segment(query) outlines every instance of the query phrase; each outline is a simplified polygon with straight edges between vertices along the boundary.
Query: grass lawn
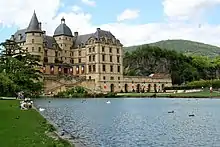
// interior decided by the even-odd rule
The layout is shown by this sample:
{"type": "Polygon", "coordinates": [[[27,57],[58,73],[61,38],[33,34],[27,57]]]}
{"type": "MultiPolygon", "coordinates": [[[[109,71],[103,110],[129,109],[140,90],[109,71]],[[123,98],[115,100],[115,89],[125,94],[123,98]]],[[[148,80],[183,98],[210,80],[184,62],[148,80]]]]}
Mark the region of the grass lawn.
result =
{"type": "MultiPolygon", "coordinates": [[[[198,98],[206,98],[210,97],[210,92],[207,90],[205,91],[200,92],[186,93],[174,93],[176,94],[172,93],[171,94],[169,93],[156,93],[156,97],[178,97],[176,98],[181,97],[187,97],[191,98],[189,97],[198,98]]],[[[125,97],[154,97],[155,93],[118,93],[117,95],[125,97]]],[[[220,97],[220,93],[218,92],[212,92],[212,95],[211,96],[214,97],[220,97]]]]}
{"type": "Polygon", "coordinates": [[[15,100],[0,100],[0,147],[69,147],[71,146],[67,141],[63,140],[56,140],[52,138],[47,136],[46,133],[48,131],[53,131],[54,129],[38,112],[33,109],[29,110],[20,110],[19,105],[19,101],[15,100]]]}

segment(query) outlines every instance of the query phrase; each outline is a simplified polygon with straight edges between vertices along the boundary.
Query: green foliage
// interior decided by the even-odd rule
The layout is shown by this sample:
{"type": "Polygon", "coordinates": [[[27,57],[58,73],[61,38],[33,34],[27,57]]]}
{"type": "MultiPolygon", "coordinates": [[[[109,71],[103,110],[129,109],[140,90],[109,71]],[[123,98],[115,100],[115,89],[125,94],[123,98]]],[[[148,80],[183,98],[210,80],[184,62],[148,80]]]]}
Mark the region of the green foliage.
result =
{"type": "MultiPolygon", "coordinates": [[[[214,57],[219,55],[220,53],[220,49],[219,47],[206,44],[192,41],[184,40],[164,40],[166,41],[161,41],[149,44],[151,46],[156,46],[161,48],[164,49],[174,50],[175,51],[180,52],[186,55],[194,55],[205,56],[214,57]]],[[[136,49],[141,46],[133,46],[129,47],[125,47],[124,50],[127,51],[132,51],[136,50],[136,49]]]]}
{"type": "Polygon", "coordinates": [[[87,97],[87,92],[85,88],[80,86],[76,86],[76,87],[70,89],[66,91],[60,92],[56,95],[55,96],[55,97],[64,98],[65,97],[66,98],[70,98],[74,97],[79,98],[87,97]]]}
{"type": "Polygon", "coordinates": [[[130,75],[147,76],[153,73],[166,73],[171,75],[172,80],[173,84],[177,84],[178,85],[196,80],[203,79],[207,80],[216,77],[218,77],[220,69],[220,57],[217,57],[213,59],[209,58],[205,56],[187,56],[182,54],[175,51],[163,49],[153,46],[145,45],[138,48],[134,51],[125,53],[124,60],[124,74],[126,75],[130,75]]]}
{"type": "Polygon", "coordinates": [[[0,73],[4,74],[5,78],[4,80],[8,79],[12,81],[11,82],[12,86],[2,85],[2,87],[5,91],[1,93],[0,92],[0,96],[9,96],[8,93],[10,93],[10,96],[15,96],[16,92],[20,91],[24,91],[25,92],[25,96],[36,96],[40,94],[42,87],[42,82],[40,82],[41,77],[42,79],[41,73],[38,68],[39,68],[39,57],[30,54],[24,50],[23,50],[13,41],[8,40],[5,42],[0,44],[2,51],[1,50],[0,61],[0,73]],[[12,90],[11,87],[15,87],[12,90]]]}
{"type": "Polygon", "coordinates": [[[204,87],[208,87],[207,88],[211,86],[214,88],[220,88],[220,80],[216,79],[212,80],[205,80],[193,81],[187,84],[189,86],[195,86],[199,87],[198,86],[206,88],[204,87]]]}

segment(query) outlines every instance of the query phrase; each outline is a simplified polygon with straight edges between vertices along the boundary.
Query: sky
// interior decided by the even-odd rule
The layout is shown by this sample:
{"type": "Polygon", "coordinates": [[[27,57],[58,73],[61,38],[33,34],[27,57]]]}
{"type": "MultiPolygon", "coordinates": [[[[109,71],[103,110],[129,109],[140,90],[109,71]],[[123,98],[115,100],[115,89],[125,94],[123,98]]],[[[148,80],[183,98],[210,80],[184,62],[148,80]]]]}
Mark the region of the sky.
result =
{"type": "Polygon", "coordinates": [[[150,43],[162,40],[173,39],[181,39],[197,41],[209,44],[220,46],[220,0],[108,0],[110,1],[104,0],[0,0],[0,43],[6,39],[7,39],[19,29],[22,29],[27,27],[35,9],[39,21],[42,22],[42,27],[46,32],[47,34],[52,36],[56,28],[61,22],[61,18],[64,17],[67,25],[71,28],[72,32],[78,31],[81,34],[94,33],[98,27],[99,28],[109,31],[119,39],[124,46],[136,45],[150,43]]]}

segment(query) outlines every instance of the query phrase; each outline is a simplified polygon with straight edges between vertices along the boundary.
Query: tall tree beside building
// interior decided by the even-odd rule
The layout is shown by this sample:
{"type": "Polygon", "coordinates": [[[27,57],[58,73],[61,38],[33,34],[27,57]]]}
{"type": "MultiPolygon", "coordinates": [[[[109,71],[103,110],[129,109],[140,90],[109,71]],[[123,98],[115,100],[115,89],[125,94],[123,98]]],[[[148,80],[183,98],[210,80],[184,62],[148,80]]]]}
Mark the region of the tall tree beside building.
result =
{"type": "Polygon", "coordinates": [[[0,50],[1,48],[0,65],[0,74],[8,77],[3,81],[0,84],[4,85],[8,85],[2,83],[9,80],[12,82],[6,82],[12,84],[14,89],[5,87],[3,88],[9,90],[1,94],[3,95],[7,93],[8,96],[11,91],[11,96],[14,96],[16,92],[20,91],[24,91],[27,95],[31,95],[33,96],[40,93],[42,86],[41,77],[42,79],[41,73],[39,69],[39,57],[37,56],[32,55],[26,51],[21,49],[17,44],[17,43],[11,40],[6,40],[6,41],[0,44],[1,45],[0,50]]]}

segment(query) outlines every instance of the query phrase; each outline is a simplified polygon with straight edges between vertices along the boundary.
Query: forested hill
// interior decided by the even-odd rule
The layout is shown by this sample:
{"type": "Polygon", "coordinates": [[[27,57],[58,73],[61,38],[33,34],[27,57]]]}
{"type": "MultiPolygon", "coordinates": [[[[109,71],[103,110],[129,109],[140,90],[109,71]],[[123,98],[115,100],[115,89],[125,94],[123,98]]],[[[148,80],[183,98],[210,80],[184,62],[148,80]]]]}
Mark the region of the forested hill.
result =
{"type": "MultiPolygon", "coordinates": [[[[156,46],[161,48],[163,49],[174,50],[178,52],[184,53],[186,55],[203,55],[213,57],[220,55],[220,47],[215,46],[202,43],[186,40],[164,40],[166,41],[161,41],[153,43],[147,44],[151,46],[156,46]]],[[[126,51],[133,51],[137,49],[137,48],[141,46],[140,44],[139,46],[136,46],[124,47],[125,52],[126,51]]]]}

